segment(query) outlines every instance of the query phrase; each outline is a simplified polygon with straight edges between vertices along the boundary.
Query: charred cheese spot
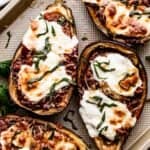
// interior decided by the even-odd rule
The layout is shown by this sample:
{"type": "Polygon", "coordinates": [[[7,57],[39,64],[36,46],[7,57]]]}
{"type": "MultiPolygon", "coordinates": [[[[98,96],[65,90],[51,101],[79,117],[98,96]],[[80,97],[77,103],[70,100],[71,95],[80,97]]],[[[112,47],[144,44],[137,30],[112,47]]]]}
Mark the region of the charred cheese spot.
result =
{"type": "Polygon", "coordinates": [[[133,74],[133,75],[125,77],[123,80],[121,80],[119,84],[120,84],[121,88],[126,89],[124,90],[129,90],[130,87],[135,86],[135,84],[136,84],[138,80],[138,76],[135,74],[133,74]]]}
{"type": "Polygon", "coordinates": [[[50,21],[57,21],[58,19],[58,18],[62,17],[60,16],[62,15],[57,12],[47,12],[45,13],[44,14],[44,19],[50,21]]]}
{"type": "Polygon", "coordinates": [[[121,118],[125,116],[125,112],[124,112],[120,110],[115,109],[114,112],[115,115],[121,118]]]}
{"type": "Polygon", "coordinates": [[[32,22],[31,20],[31,29],[34,31],[38,29],[38,22],[33,20],[32,22]]]}

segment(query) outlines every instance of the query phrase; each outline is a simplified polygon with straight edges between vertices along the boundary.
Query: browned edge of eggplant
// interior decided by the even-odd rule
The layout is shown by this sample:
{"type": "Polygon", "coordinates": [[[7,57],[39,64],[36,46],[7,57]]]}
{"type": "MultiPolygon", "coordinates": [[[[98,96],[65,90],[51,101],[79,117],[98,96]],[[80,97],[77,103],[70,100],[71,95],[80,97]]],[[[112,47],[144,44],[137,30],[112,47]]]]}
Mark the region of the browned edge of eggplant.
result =
{"type": "Polygon", "coordinates": [[[106,36],[112,40],[120,42],[126,44],[128,44],[128,46],[133,47],[136,45],[134,44],[138,45],[143,44],[149,40],[150,40],[150,36],[143,38],[136,38],[118,35],[114,35],[106,29],[106,28],[100,20],[98,16],[96,16],[96,13],[94,8],[91,4],[85,3],[85,5],[91,18],[95,24],[98,29],[106,36]]]}
{"type": "MultiPolygon", "coordinates": [[[[58,113],[62,111],[66,108],[70,101],[72,94],[74,90],[74,87],[71,85],[68,90],[67,94],[65,95],[63,99],[65,100],[63,101],[67,101],[66,105],[64,107],[58,108],[51,108],[51,109],[47,111],[43,111],[42,109],[38,110],[32,110],[32,109],[27,107],[20,103],[20,102],[17,98],[17,89],[15,83],[13,81],[12,77],[12,73],[11,71],[9,78],[9,90],[10,96],[14,103],[21,107],[22,108],[26,110],[30,111],[34,113],[42,116],[51,115],[58,113]]],[[[65,5],[64,6],[64,1],[62,0],[55,0],[55,2],[54,3],[49,5],[46,9],[46,10],[49,9],[54,9],[56,11],[61,13],[61,9],[65,10],[68,16],[67,20],[69,20],[72,25],[72,29],[71,27],[72,33],[76,35],[77,34],[76,32],[76,28],[74,18],[72,12],[72,10],[65,5]]],[[[13,65],[15,61],[21,54],[22,48],[23,50],[23,46],[24,45],[20,44],[15,53],[13,57],[13,59],[11,65],[11,69],[9,70],[12,70],[13,65]]]]}
{"type": "MultiPolygon", "coordinates": [[[[99,47],[107,50],[107,49],[111,48],[114,51],[118,52],[124,55],[130,59],[136,67],[138,67],[141,77],[143,84],[143,90],[144,90],[140,103],[137,116],[137,118],[138,120],[143,109],[147,96],[147,88],[148,90],[147,83],[147,77],[145,69],[139,57],[134,51],[134,50],[122,44],[117,42],[107,41],[101,41],[99,42],[92,43],[85,47],[85,48],[81,54],[80,56],[78,68],[77,83],[79,92],[79,94],[82,87],[82,80],[84,79],[85,71],[89,64],[88,60],[89,60],[90,57],[92,52],[97,48],[99,47]]],[[[120,150],[123,148],[123,144],[126,142],[127,136],[121,138],[118,143],[115,142],[110,144],[109,142],[107,143],[103,137],[98,137],[94,138],[94,140],[99,150],[120,150]]]]}
{"type": "Polygon", "coordinates": [[[57,131],[62,133],[66,135],[72,139],[74,143],[76,143],[80,150],[88,150],[87,144],[83,141],[81,137],[71,131],[71,130],[64,127],[59,124],[58,125],[51,122],[45,121],[38,119],[33,118],[25,116],[26,117],[23,117],[15,115],[6,115],[8,116],[4,116],[0,117],[0,119],[10,118],[11,119],[17,120],[18,118],[25,119],[34,120],[38,122],[39,123],[49,125],[53,128],[57,130],[57,131]]]}

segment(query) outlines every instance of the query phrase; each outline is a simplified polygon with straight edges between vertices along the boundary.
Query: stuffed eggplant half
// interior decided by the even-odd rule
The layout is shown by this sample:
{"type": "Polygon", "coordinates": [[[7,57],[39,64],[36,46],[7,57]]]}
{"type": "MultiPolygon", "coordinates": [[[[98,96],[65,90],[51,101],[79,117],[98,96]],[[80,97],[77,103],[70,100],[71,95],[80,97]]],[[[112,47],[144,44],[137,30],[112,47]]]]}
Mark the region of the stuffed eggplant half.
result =
{"type": "Polygon", "coordinates": [[[104,34],[113,39],[118,41],[127,43],[132,44],[136,44],[143,43],[149,39],[150,39],[150,25],[149,27],[150,21],[150,1],[148,0],[82,0],[85,4],[92,19],[97,26],[104,34]]]}
{"type": "Polygon", "coordinates": [[[10,94],[15,103],[24,108],[37,114],[42,115],[50,115],[62,111],[67,105],[72,94],[73,88],[76,81],[76,68],[78,52],[77,48],[78,44],[78,40],[76,34],[73,17],[70,9],[63,5],[63,3],[61,0],[57,0],[53,5],[48,6],[46,10],[40,13],[40,14],[36,19],[32,20],[28,29],[24,36],[21,44],[17,50],[13,59],[11,67],[11,72],[10,77],[9,88],[10,94]]]}
{"type": "Polygon", "coordinates": [[[3,150],[31,150],[87,150],[87,146],[84,143],[80,138],[70,131],[61,127],[60,125],[54,125],[54,124],[39,120],[33,119],[28,117],[10,116],[12,115],[4,117],[0,117],[0,149],[3,150]]]}
{"type": "Polygon", "coordinates": [[[86,47],[81,55],[79,63],[78,76],[78,84],[79,92],[81,96],[80,105],[79,111],[85,125],[91,138],[95,140],[97,147],[101,150],[120,150],[131,129],[135,126],[136,122],[140,115],[143,108],[144,102],[146,98],[147,92],[147,82],[146,73],[141,62],[135,53],[129,49],[115,43],[109,42],[101,42],[97,43],[94,43],[86,47]]]}

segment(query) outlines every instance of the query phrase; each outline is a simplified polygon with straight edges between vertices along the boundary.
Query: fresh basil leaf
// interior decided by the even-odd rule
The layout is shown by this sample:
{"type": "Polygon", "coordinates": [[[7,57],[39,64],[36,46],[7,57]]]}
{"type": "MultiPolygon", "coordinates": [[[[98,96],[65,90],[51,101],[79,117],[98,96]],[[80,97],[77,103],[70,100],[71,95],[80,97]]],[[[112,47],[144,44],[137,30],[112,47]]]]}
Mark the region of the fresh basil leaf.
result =
{"type": "Polygon", "coordinates": [[[37,34],[37,38],[38,37],[42,36],[48,33],[49,32],[47,22],[45,22],[46,27],[46,31],[42,33],[37,34]]]}
{"type": "Polygon", "coordinates": [[[7,85],[3,84],[0,84],[0,115],[5,115],[9,113],[15,112],[17,109],[15,105],[10,101],[10,98],[8,90],[7,85]]]}
{"type": "Polygon", "coordinates": [[[56,32],[53,26],[51,28],[52,35],[55,37],[56,36],[56,32]]]}
{"type": "Polygon", "coordinates": [[[0,74],[2,77],[6,77],[7,79],[8,75],[9,77],[10,71],[11,60],[7,60],[0,62],[0,74]]]}
{"type": "Polygon", "coordinates": [[[63,63],[59,63],[59,64],[55,66],[55,67],[50,70],[46,71],[41,77],[37,78],[30,79],[28,82],[28,84],[32,84],[36,82],[40,81],[48,74],[54,72],[57,68],[58,70],[58,66],[59,68],[62,64],[63,66],[63,63]]]}
{"type": "Polygon", "coordinates": [[[48,36],[45,40],[45,45],[44,49],[47,53],[51,51],[51,45],[49,41],[49,37],[48,36]]]}
{"type": "Polygon", "coordinates": [[[9,105],[9,98],[10,100],[8,89],[6,85],[5,84],[1,84],[0,87],[0,103],[3,105],[9,105]]]}
{"type": "Polygon", "coordinates": [[[105,117],[105,111],[100,122],[97,126],[96,128],[99,129],[102,125],[104,123],[105,119],[106,115],[105,117]]]}
{"type": "Polygon", "coordinates": [[[64,25],[64,24],[66,21],[65,17],[63,16],[61,16],[57,21],[58,24],[63,25],[64,25]]]}
{"type": "Polygon", "coordinates": [[[99,134],[102,134],[102,132],[107,130],[108,128],[108,126],[106,126],[102,128],[99,132],[99,134]]]}

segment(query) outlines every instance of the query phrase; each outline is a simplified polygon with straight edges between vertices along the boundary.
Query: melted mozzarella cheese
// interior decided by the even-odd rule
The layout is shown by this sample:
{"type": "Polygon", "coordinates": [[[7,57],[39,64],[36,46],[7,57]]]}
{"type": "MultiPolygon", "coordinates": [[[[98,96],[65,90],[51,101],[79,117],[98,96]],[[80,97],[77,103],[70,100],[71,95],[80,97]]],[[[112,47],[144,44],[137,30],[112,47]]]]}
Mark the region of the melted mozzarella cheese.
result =
{"type": "Polygon", "coordinates": [[[137,87],[141,86],[142,82],[139,76],[139,72],[138,70],[129,59],[119,54],[115,53],[107,53],[106,56],[99,56],[95,58],[95,59],[91,61],[91,66],[94,77],[94,79],[95,79],[100,82],[104,80],[105,81],[106,81],[111,89],[117,93],[121,95],[128,96],[133,96],[137,88],[137,87]],[[129,75],[133,74],[133,73],[137,75],[138,79],[138,80],[135,85],[129,88],[129,90],[125,90],[120,87],[119,82],[125,78],[128,73],[129,75]],[[98,78],[94,69],[94,65],[96,61],[100,62],[110,62],[109,66],[110,70],[112,68],[116,69],[114,71],[106,72],[102,71],[101,69],[97,69],[97,71],[100,77],[104,78],[106,79],[102,79],[98,78]]]}
{"type": "MultiPolygon", "coordinates": [[[[141,13],[144,13],[141,11],[143,8],[145,12],[148,11],[149,13],[149,8],[143,5],[141,9],[141,7],[137,7],[135,11],[134,9],[134,5],[127,6],[121,2],[116,0],[83,0],[83,2],[92,3],[92,4],[96,4],[101,7],[105,7],[104,13],[103,15],[105,16],[106,26],[112,33],[121,35],[137,37],[142,37],[149,36],[150,34],[150,20],[148,16],[149,15],[141,15],[141,17],[140,17],[136,15],[131,17],[130,14],[131,13],[134,11],[141,13]],[[109,15],[109,10],[108,10],[110,6],[114,6],[116,10],[116,12],[114,16],[113,17],[109,15]],[[143,34],[143,29],[144,27],[147,31],[146,33],[144,32],[143,34]],[[137,30],[141,30],[142,33],[141,33],[137,30]],[[132,33],[130,32],[133,31],[132,33]]],[[[112,10],[111,8],[110,10],[112,10]]]]}
{"type": "Polygon", "coordinates": [[[44,60],[40,60],[39,65],[40,70],[44,72],[44,71],[53,69],[53,68],[59,64],[59,61],[60,63],[63,59],[63,56],[60,56],[55,53],[51,51],[51,53],[50,51],[47,55],[47,58],[44,60]]]}
{"type": "MultiPolygon", "coordinates": [[[[19,83],[19,87],[23,93],[28,99],[29,100],[33,102],[39,102],[40,100],[48,95],[53,84],[59,82],[61,79],[66,78],[71,81],[73,79],[67,74],[66,73],[65,68],[64,66],[60,66],[57,70],[50,74],[49,74],[46,76],[40,81],[38,81],[33,89],[29,90],[27,86],[28,86],[27,82],[31,79],[38,78],[39,76],[40,78],[43,73],[44,72],[40,72],[37,74],[34,69],[35,68],[26,65],[22,65],[21,69],[19,73],[19,77],[18,81],[19,83]]],[[[60,89],[65,86],[69,85],[69,83],[67,82],[62,82],[56,86],[55,89],[56,90],[60,89]]]]}
{"type": "Polygon", "coordinates": [[[76,146],[72,143],[63,141],[59,142],[58,142],[57,146],[56,144],[55,150],[61,150],[59,149],[68,150],[76,150],[76,146]]]}
{"type": "Polygon", "coordinates": [[[96,137],[100,136],[99,135],[100,130],[104,128],[105,127],[107,127],[107,130],[104,130],[100,133],[109,139],[112,140],[114,140],[116,135],[117,135],[117,131],[115,130],[122,128],[131,128],[135,125],[136,121],[136,118],[131,116],[133,115],[131,113],[128,109],[126,105],[119,102],[111,99],[105,95],[99,90],[89,90],[84,91],[84,94],[80,103],[80,107],[79,111],[82,118],[85,124],[90,136],[93,138],[96,137]],[[86,102],[89,100],[91,101],[93,96],[97,96],[102,98],[101,104],[105,103],[109,104],[113,104],[112,103],[116,105],[116,107],[104,107],[103,111],[101,112],[99,107],[97,105],[86,102]],[[100,127],[100,128],[97,129],[97,127],[101,121],[103,117],[103,116],[105,112],[105,117],[104,121],[100,127]]]}
{"type": "Polygon", "coordinates": [[[26,33],[23,38],[23,43],[27,48],[31,50],[35,50],[40,51],[44,49],[45,45],[45,39],[49,37],[49,42],[51,45],[51,50],[58,54],[71,53],[73,48],[78,44],[78,41],[76,36],[70,37],[63,32],[62,26],[57,23],[58,22],[51,21],[51,22],[44,20],[40,19],[42,20],[36,20],[38,28],[36,30],[32,30],[30,26],[28,30],[26,33]],[[48,27],[49,32],[43,35],[38,37],[37,35],[45,32],[46,30],[46,23],[48,27]],[[56,35],[54,37],[54,34],[52,30],[52,28],[53,28],[56,35]]]}

